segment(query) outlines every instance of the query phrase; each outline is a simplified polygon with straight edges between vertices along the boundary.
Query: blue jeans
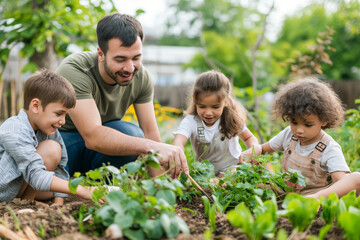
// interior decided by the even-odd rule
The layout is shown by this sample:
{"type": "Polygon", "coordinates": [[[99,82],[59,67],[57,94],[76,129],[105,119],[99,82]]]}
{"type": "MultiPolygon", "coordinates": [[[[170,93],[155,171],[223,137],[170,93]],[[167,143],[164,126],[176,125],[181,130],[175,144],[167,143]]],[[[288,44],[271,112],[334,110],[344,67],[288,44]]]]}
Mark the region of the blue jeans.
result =
{"type": "MultiPolygon", "coordinates": [[[[112,156],[103,154],[86,148],[85,143],[82,137],[78,131],[59,131],[62,137],[65,144],[68,156],[68,161],[66,169],[72,177],[75,172],[87,173],[87,171],[95,169],[103,166],[103,163],[107,165],[109,164],[116,167],[120,167],[128,163],[136,160],[138,156],[112,156]]],[[[119,120],[115,120],[102,124],[105,126],[115,129],[125,134],[138,137],[144,137],[144,133],[137,125],[127,122],[119,120]]]]}

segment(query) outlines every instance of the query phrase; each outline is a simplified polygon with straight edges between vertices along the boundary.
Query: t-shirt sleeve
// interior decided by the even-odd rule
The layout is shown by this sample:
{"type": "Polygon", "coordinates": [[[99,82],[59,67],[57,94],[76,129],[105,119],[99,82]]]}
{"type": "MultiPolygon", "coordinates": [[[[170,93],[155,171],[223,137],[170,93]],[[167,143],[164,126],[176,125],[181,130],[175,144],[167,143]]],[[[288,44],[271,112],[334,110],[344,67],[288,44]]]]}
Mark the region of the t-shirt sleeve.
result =
{"type": "Polygon", "coordinates": [[[154,90],[154,86],[152,78],[147,69],[143,66],[139,69],[139,78],[142,78],[142,83],[138,96],[134,102],[136,104],[147,103],[153,100],[154,90]]]}
{"type": "Polygon", "coordinates": [[[178,128],[175,132],[172,133],[175,135],[180,134],[185,136],[185,137],[189,139],[192,134],[196,131],[197,125],[195,120],[193,116],[191,115],[187,115],[181,122],[178,128]]]}
{"type": "Polygon", "coordinates": [[[340,145],[335,142],[332,141],[324,152],[322,158],[322,162],[325,162],[325,164],[329,173],[336,172],[334,171],[339,171],[350,172],[350,170],[347,164],[340,145]]]}
{"type": "Polygon", "coordinates": [[[273,151],[280,152],[284,151],[289,145],[292,134],[290,127],[287,127],[284,129],[278,134],[269,140],[269,143],[270,147],[273,151]]]}
{"type": "Polygon", "coordinates": [[[93,87],[90,80],[89,81],[89,76],[88,69],[84,69],[82,68],[76,63],[71,59],[64,59],[63,62],[56,71],[58,73],[67,79],[73,86],[76,94],[76,98],[79,99],[91,99],[93,98],[92,93],[93,87]]]}

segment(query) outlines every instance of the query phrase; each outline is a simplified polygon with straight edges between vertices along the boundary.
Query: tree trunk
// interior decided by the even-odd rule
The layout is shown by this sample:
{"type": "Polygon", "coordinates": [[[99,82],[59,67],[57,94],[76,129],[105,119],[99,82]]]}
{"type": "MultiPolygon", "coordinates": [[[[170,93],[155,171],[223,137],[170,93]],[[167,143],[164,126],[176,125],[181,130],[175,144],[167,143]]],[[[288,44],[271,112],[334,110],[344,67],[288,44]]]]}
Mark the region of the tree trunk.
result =
{"type": "Polygon", "coordinates": [[[54,45],[54,39],[52,39],[51,42],[47,42],[45,43],[46,45],[45,49],[43,52],[39,52],[35,51],[35,53],[30,57],[30,61],[34,63],[38,66],[39,69],[44,68],[48,69],[53,70],[55,69],[56,57],[54,45]]]}
{"type": "MultiPolygon", "coordinates": [[[[54,38],[52,38],[50,42],[45,42],[45,49],[43,52],[39,52],[35,50],[35,53],[30,57],[30,61],[34,63],[38,66],[39,69],[44,68],[52,70],[54,70],[56,61],[55,46],[54,38]]],[[[49,0],[38,1],[36,0],[32,0],[32,3],[33,9],[43,9],[45,12],[45,7],[48,3],[49,5],[49,0]]]]}

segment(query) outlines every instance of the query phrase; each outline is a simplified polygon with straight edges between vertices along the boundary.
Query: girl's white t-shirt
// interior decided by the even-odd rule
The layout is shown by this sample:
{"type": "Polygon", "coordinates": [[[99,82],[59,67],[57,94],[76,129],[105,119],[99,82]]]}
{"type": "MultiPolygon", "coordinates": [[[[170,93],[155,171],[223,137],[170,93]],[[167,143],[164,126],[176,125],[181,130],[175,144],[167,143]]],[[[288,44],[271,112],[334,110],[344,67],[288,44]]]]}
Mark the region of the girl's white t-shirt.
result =
{"type": "MultiPolygon", "coordinates": [[[[190,139],[191,144],[193,148],[196,143],[196,140],[198,136],[197,131],[197,124],[194,115],[187,115],[182,121],[179,126],[177,130],[178,131],[173,132],[174,135],[179,134],[183,135],[188,139],[190,139]]],[[[219,132],[220,126],[220,117],[213,125],[209,127],[202,121],[201,121],[204,128],[204,130],[205,140],[210,142],[216,133],[219,132]]],[[[242,151],[241,147],[239,143],[239,138],[236,134],[236,136],[230,139],[229,140],[229,151],[233,157],[238,158],[240,157],[242,151]]],[[[247,128],[248,127],[244,126],[241,132],[244,132],[247,128]]]]}
{"type": "MultiPolygon", "coordinates": [[[[331,173],[337,171],[351,172],[346,162],[340,145],[335,141],[331,138],[330,142],[320,156],[319,160],[322,170],[327,173],[331,173]]],[[[278,134],[272,138],[269,142],[270,148],[275,151],[283,151],[289,147],[291,138],[293,135],[290,126],[288,126],[278,134]]],[[[295,147],[295,151],[299,154],[306,157],[312,156],[311,155],[319,141],[315,142],[315,143],[304,146],[300,146],[300,141],[298,141],[295,147]]]]}

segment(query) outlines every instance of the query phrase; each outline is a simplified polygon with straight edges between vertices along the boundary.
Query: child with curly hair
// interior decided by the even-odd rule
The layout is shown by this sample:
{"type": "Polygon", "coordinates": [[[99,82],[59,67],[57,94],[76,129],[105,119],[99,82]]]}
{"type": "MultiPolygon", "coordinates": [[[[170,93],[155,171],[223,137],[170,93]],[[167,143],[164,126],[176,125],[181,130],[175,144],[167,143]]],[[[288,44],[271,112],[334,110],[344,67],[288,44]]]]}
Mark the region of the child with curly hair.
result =
{"type": "Polygon", "coordinates": [[[241,153],[241,147],[239,143],[239,138],[243,141],[246,147],[250,148],[254,145],[259,144],[256,138],[246,126],[246,117],[245,110],[233,99],[232,87],[228,78],[220,72],[212,70],[199,75],[194,85],[191,102],[187,110],[186,116],[182,121],[175,134],[172,144],[183,148],[189,138],[198,161],[208,160],[213,164],[216,176],[221,177],[223,172],[230,168],[236,167],[241,153]]]}
{"type": "MultiPolygon", "coordinates": [[[[345,111],[339,98],[330,85],[315,78],[311,77],[288,83],[279,89],[275,96],[272,108],[272,112],[275,117],[280,117],[291,125],[287,127],[265,144],[256,146],[255,151],[256,155],[283,151],[282,170],[295,169],[300,171],[307,181],[307,185],[299,190],[301,194],[317,198],[321,196],[327,197],[332,192],[336,193],[339,197],[344,195],[354,189],[359,190],[360,184],[360,173],[355,173],[349,174],[350,170],[346,162],[340,146],[335,140],[324,131],[325,129],[338,127],[343,121],[345,116],[345,111]]],[[[251,151],[242,152],[241,161],[251,157],[251,151]]]]}

